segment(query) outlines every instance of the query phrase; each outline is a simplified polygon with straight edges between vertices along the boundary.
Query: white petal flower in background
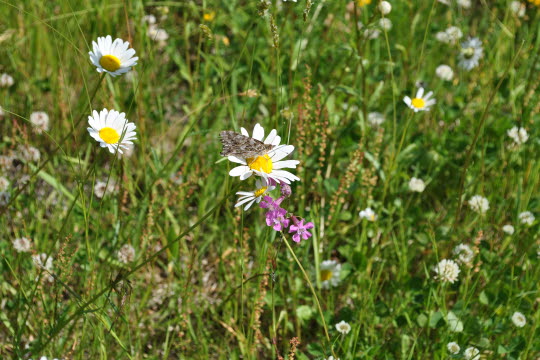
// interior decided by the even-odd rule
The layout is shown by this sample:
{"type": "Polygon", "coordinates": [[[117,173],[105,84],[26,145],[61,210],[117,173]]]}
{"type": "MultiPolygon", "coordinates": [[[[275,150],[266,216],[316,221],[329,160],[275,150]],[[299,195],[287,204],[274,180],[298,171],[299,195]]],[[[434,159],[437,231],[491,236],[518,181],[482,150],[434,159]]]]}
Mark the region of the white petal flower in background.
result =
{"type": "Polygon", "coordinates": [[[450,81],[454,78],[454,73],[451,67],[447,65],[443,64],[437,67],[435,72],[437,76],[441,79],[445,81],[450,81]]]}
{"type": "Polygon", "coordinates": [[[405,96],[403,100],[407,105],[410,108],[415,112],[422,111],[429,111],[431,107],[436,103],[436,100],[432,98],[433,92],[431,91],[424,95],[424,88],[420,87],[417,91],[416,96],[412,100],[409,96],[405,96]]]}
{"type": "Polygon", "coordinates": [[[93,50],[89,52],[91,62],[96,66],[96,70],[101,73],[104,72],[108,73],[114,77],[126,73],[131,70],[133,66],[137,65],[138,57],[135,57],[135,50],[129,47],[130,43],[118,38],[113,41],[111,36],[107,35],[106,37],[98,37],[97,40],[92,42],[93,50]]]}
{"type": "Polygon", "coordinates": [[[120,113],[117,111],[104,109],[99,113],[94,109],[92,116],[88,116],[90,128],[87,128],[91,137],[98,141],[101,147],[107,147],[110,152],[114,154],[117,150],[120,155],[127,149],[129,145],[133,144],[132,140],[136,140],[136,135],[135,130],[136,126],[125,118],[125,113],[120,113]]]}
{"type": "Polygon", "coordinates": [[[348,322],[342,321],[335,325],[338,332],[344,335],[348,334],[351,331],[351,327],[348,322]]]}
{"type": "Polygon", "coordinates": [[[1,75],[0,76],[0,87],[9,87],[13,86],[14,82],[14,81],[13,77],[8,74],[4,73],[1,75]]]}
{"type": "Polygon", "coordinates": [[[436,274],[435,279],[443,282],[447,282],[454,283],[458,278],[460,270],[458,264],[452,260],[444,259],[437,264],[434,270],[436,274]]]}
{"type": "Polygon", "coordinates": [[[14,248],[17,252],[30,252],[32,249],[32,243],[30,239],[25,237],[20,237],[22,238],[18,238],[14,239],[12,243],[14,248]]]}
{"type": "Polygon", "coordinates": [[[326,260],[321,263],[320,268],[321,288],[326,289],[338,286],[341,280],[340,277],[341,268],[341,264],[335,260],[326,260]]]}
{"type": "Polygon", "coordinates": [[[475,254],[474,252],[469,245],[465,244],[460,244],[453,249],[453,254],[458,257],[457,258],[457,262],[461,264],[471,264],[475,254]]]}
{"type": "Polygon", "coordinates": [[[94,186],[94,193],[96,197],[101,199],[102,198],[107,194],[114,194],[117,190],[116,182],[114,180],[110,179],[109,179],[107,184],[107,181],[96,181],[95,185],[94,186]]]}
{"type": "Polygon", "coordinates": [[[424,191],[426,186],[423,180],[415,177],[412,177],[409,182],[409,189],[414,192],[418,192],[420,193],[424,191]]]}
{"type": "Polygon", "coordinates": [[[32,123],[34,127],[33,126],[34,131],[38,134],[40,134],[45,131],[49,131],[49,117],[46,112],[39,111],[37,112],[33,112],[30,116],[30,122],[32,123]]]}
{"type": "Polygon", "coordinates": [[[7,191],[9,187],[10,183],[8,179],[6,177],[0,176],[0,191],[7,191]]]}
{"type": "Polygon", "coordinates": [[[463,357],[464,355],[464,359],[469,360],[480,360],[480,352],[477,348],[473,347],[468,347],[464,352],[463,357]]]}
{"type": "Polygon", "coordinates": [[[528,134],[526,130],[526,129],[516,126],[513,127],[507,131],[507,135],[512,139],[517,146],[524,144],[528,139],[528,134]]]}
{"type": "Polygon", "coordinates": [[[454,354],[458,354],[460,350],[460,346],[455,342],[451,342],[447,344],[447,348],[450,353],[456,355],[454,354]]]}
{"type": "Polygon", "coordinates": [[[379,26],[384,30],[387,32],[391,30],[392,28],[392,23],[390,19],[386,18],[381,18],[379,21],[379,26]]]}
{"type": "Polygon", "coordinates": [[[385,120],[385,118],[383,114],[379,112],[370,112],[368,115],[368,122],[371,126],[376,127],[380,126],[385,120]]]}
{"type": "Polygon", "coordinates": [[[459,55],[459,59],[458,66],[463,69],[469,71],[478,66],[479,65],[479,61],[483,56],[483,50],[482,43],[479,39],[474,37],[471,37],[465,41],[461,45],[461,50],[459,55]]]}
{"type": "Polygon", "coordinates": [[[381,1],[378,6],[379,11],[384,15],[388,15],[391,12],[392,8],[391,4],[387,1],[381,1]]]}
{"type": "Polygon", "coordinates": [[[461,30],[458,27],[454,26],[450,26],[444,31],[439,32],[435,35],[437,40],[444,43],[453,44],[457,44],[458,41],[462,38],[463,34],[461,30]]]}
{"type": "Polygon", "coordinates": [[[512,321],[515,326],[520,327],[520,328],[525,326],[526,324],[526,319],[524,315],[520,312],[514,312],[514,313],[511,318],[512,321]]]}
{"type": "Polygon", "coordinates": [[[475,195],[468,202],[471,209],[476,212],[481,214],[485,214],[489,209],[489,202],[486,198],[481,196],[482,195],[475,195]]]}
{"type": "Polygon", "coordinates": [[[521,223],[529,226],[532,225],[535,220],[535,218],[531,211],[524,211],[519,214],[518,217],[521,223]]]}
{"type": "Polygon", "coordinates": [[[515,227],[510,224],[507,224],[502,227],[503,232],[507,233],[509,235],[513,235],[515,230],[514,228],[515,227]]]}
{"type": "Polygon", "coordinates": [[[373,222],[377,220],[377,216],[373,210],[369,207],[367,207],[367,208],[359,212],[359,215],[361,219],[365,219],[369,221],[373,222]]]}
{"type": "Polygon", "coordinates": [[[518,17],[521,18],[525,16],[526,6],[526,4],[519,1],[512,1],[510,4],[510,8],[513,13],[518,17]]]}
{"type": "Polygon", "coordinates": [[[119,261],[126,264],[132,262],[135,258],[135,249],[129,244],[125,244],[119,249],[117,254],[119,261]]]}

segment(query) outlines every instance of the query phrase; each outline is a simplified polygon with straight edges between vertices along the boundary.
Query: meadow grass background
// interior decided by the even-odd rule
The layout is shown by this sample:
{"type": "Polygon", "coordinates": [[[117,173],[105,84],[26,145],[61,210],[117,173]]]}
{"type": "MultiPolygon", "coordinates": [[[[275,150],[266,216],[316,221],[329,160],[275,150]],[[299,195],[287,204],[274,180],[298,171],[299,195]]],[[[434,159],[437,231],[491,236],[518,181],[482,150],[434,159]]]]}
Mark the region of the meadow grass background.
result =
{"type": "Polygon", "coordinates": [[[520,223],[517,215],[525,210],[539,216],[539,188],[540,32],[538,7],[528,2],[524,18],[512,13],[509,1],[474,1],[469,9],[432,1],[392,1],[392,29],[368,40],[356,22],[375,28],[381,16],[376,2],[355,8],[343,1],[273,1],[262,17],[258,1],[78,1],[1,0],[0,5],[0,72],[14,76],[14,86],[0,89],[2,176],[9,180],[0,210],[0,358],[131,359],[325,359],[332,355],[344,359],[462,359],[465,347],[476,346],[484,359],[540,359],[539,227],[520,223]],[[312,238],[297,244],[266,226],[262,210],[255,206],[246,213],[235,207],[234,191],[253,189],[253,178],[243,182],[227,176],[232,164],[221,160],[219,131],[246,128],[251,132],[256,122],[277,132],[297,149],[290,158],[302,161],[294,173],[301,177],[283,206],[315,224],[312,238]],[[137,139],[132,155],[119,158],[99,147],[86,131],[88,114],[105,107],[123,112],[137,125],[137,139]],[[129,76],[101,77],[89,61],[92,40],[109,34],[130,41],[140,60],[129,76]],[[483,41],[484,57],[470,73],[456,67],[460,46],[438,42],[434,35],[452,25],[483,41]],[[471,266],[460,265],[459,279],[453,284],[436,281],[433,269],[440,260],[455,258],[451,250],[464,242],[476,252],[471,266]],[[418,81],[434,93],[438,103],[428,112],[413,113],[401,99],[414,95],[418,81]],[[342,264],[339,286],[321,289],[320,263],[330,258],[342,264]],[[28,120],[33,111],[44,111],[50,116],[50,130],[38,135],[28,120]],[[515,125],[527,128],[530,140],[516,149],[506,132],[515,125]],[[471,211],[467,201],[476,193],[488,198],[490,207],[484,216],[471,211]],[[52,275],[34,266],[31,254],[44,253],[55,260],[52,275]],[[98,181],[114,182],[117,190],[98,199],[92,190],[98,181]],[[158,26],[170,36],[159,42],[143,16],[155,14],[158,26]],[[453,81],[443,81],[434,74],[438,65],[449,64],[456,72],[453,81]],[[11,241],[24,236],[32,240],[32,253],[17,253],[11,241]],[[117,253],[125,243],[133,246],[136,255],[131,263],[120,263],[117,253]],[[408,182],[414,175],[428,184],[422,193],[410,192],[408,182]],[[367,114],[377,110],[387,119],[379,128],[367,123],[367,114]],[[360,219],[358,212],[369,206],[379,215],[375,223],[360,219]],[[41,154],[34,162],[20,154],[24,146],[34,146],[41,154]],[[510,320],[516,310],[524,314],[528,323],[519,329],[510,320]],[[342,320],[351,324],[351,332],[342,336],[334,326],[342,320]],[[453,340],[461,345],[461,354],[451,355],[446,347],[453,340]],[[293,252],[315,288],[315,298],[293,252]],[[516,227],[512,236],[501,231],[506,223],[516,227]]]}

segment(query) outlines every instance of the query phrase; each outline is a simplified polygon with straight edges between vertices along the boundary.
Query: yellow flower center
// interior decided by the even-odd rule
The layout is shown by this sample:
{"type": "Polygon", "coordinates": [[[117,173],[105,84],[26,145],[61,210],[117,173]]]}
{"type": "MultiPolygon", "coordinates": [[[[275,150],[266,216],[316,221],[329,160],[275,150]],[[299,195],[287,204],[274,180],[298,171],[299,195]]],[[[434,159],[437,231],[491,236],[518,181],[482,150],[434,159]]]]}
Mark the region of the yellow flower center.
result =
{"type": "Polygon", "coordinates": [[[117,143],[120,138],[120,134],[114,129],[109,127],[104,127],[99,131],[99,135],[102,140],[108,144],[113,144],[117,143]]]}
{"type": "Polygon", "coordinates": [[[259,156],[256,158],[250,158],[246,159],[248,165],[250,169],[267,173],[271,173],[273,168],[273,164],[271,159],[268,154],[267,154],[263,156],[259,156]]]}
{"type": "Polygon", "coordinates": [[[119,69],[121,65],[120,61],[116,56],[112,55],[106,55],[102,56],[99,62],[102,67],[106,70],[112,72],[113,72],[119,69]]]}
{"type": "Polygon", "coordinates": [[[260,197],[261,196],[266,192],[267,188],[268,187],[263,187],[259,189],[254,192],[254,196],[256,197],[260,197]]]}
{"type": "Polygon", "coordinates": [[[372,0],[357,0],[357,2],[358,6],[363,7],[363,6],[371,4],[372,0]]]}
{"type": "Polygon", "coordinates": [[[419,109],[424,107],[425,105],[425,101],[421,98],[413,98],[411,104],[412,102],[412,106],[419,109]]]}
{"type": "Polygon", "coordinates": [[[462,49],[462,53],[463,53],[466,59],[469,59],[473,57],[475,50],[474,52],[474,48],[470,47],[468,48],[462,49]]]}
{"type": "Polygon", "coordinates": [[[321,270],[320,274],[321,276],[321,280],[323,281],[327,281],[331,279],[333,274],[332,271],[328,270],[321,270]]]}

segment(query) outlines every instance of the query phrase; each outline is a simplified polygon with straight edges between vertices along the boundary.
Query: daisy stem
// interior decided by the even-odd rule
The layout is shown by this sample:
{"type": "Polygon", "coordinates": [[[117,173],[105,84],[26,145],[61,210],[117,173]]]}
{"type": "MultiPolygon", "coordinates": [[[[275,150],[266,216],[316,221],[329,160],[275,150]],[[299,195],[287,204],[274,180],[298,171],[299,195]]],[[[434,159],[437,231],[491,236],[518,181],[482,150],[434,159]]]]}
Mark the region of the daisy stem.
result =
{"type": "MultiPolygon", "coordinates": [[[[331,343],[327,327],[322,309],[317,295],[310,279],[296,255],[290,244],[287,240],[283,233],[281,233],[282,240],[283,240],[292,256],[299,267],[307,282],[315,300],[322,322],[325,335],[326,339],[329,345],[331,343]]],[[[334,354],[333,346],[330,346],[330,350],[335,359],[337,357],[335,353],[334,354]]]]}

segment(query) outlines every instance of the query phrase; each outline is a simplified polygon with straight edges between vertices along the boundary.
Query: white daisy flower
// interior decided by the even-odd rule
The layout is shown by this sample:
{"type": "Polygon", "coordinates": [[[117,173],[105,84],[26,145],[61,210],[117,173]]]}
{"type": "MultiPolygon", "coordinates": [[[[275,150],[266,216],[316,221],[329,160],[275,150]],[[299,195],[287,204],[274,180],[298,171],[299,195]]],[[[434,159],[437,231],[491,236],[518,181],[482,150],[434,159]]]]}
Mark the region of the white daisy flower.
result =
{"type": "Polygon", "coordinates": [[[451,342],[447,344],[447,348],[450,353],[456,355],[454,354],[458,354],[460,350],[460,346],[455,342],[451,342]]]}
{"type": "Polygon", "coordinates": [[[454,73],[451,67],[447,65],[443,64],[437,67],[435,71],[437,76],[441,79],[445,81],[450,81],[453,79],[454,73]]]}
{"type": "Polygon", "coordinates": [[[93,46],[93,51],[89,52],[91,62],[96,66],[98,72],[108,72],[112,77],[126,73],[131,70],[131,68],[137,64],[138,57],[134,57],[135,53],[136,53],[134,49],[128,49],[130,43],[118,38],[113,41],[110,35],[105,36],[107,37],[98,37],[97,40],[92,42],[93,46]]]}
{"type": "Polygon", "coordinates": [[[368,122],[371,126],[376,127],[380,126],[385,120],[385,118],[383,114],[379,112],[370,112],[368,115],[368,122]]]}
{"type": "Polygon", "coordinates": [[[463,355],[466,360],[480,360],[480,352],[477,348],[473,347],[468,347],[464,352],[464,354],[463,355]]]}
{"type": "Polygon", "coordinates": [[[387,1],[381,1],[378,6],[379,11],[384,15],[388,15],[391,12],[392,8],[391,4],[387,1]]]}
{"type": "Polygon", "coordinates": [[[321,263],[320,268],[321,286],[323,289],[327,289],[331,287],[335,287],[339,285],[340,281],[341,264],[334,260],[326,260],[321,263]]]}
{"type": "Polygon", "coordinates": [[[369,207],[366,208],[366,209],[359,212],[359,215],[361,219],[365,219],[369,221],[373,222],[377,220],[377,216],[375,212],[369,207]]]}
{"type": "Polygon", "coordinates": [[[420,193],[424,191],[426,186],[423,180],[415,177],[412,177],[409,182],[409,189],[414,192],[418,192],[420,193]]]}
{"type": "Polygon", "coordinates": [[[509,235],[513,235],[515,230],[513,226],[511,224],[507,224],[502,227],[503,232],[507,233],[509,235]]]}
{"type": "Polygon", "coordinates": [[[527,141],[529,136],[526,130],[526,129],[516,126],[513,127],[507,131],[507,135],[513,140],[516,145],[521,145],[527,141]]]}
{"type": "Polygon", "coordinates": [[[30,121],[34,126],[34,130],[37,134],[41,134],[42,132],[50,130],[49,129],[49,117],[46,112],[39,111],[37,112],[33,112],[30,116],[30,121]]]}
{"type": "Polygon", "coordinates": [[[409,96],[405,96],[403,100],[409,108],[413,109],[414,112],[423,111],[429,111],[431,106],[435,104],[436,100],[432,98],[433,92],[431,91],[424,96],[424,88],[420,87],[417,92],[415,97],[412,100],[409,96]]]}
{"type": "Polygon", "coordinates": [[[244,211],[247,211],[255,202],[259,204],[265,194],[275,189],[275,186],[269,185],[267,181],[263,178],[261,178],[256,180],[256,190],[252,191],[240,191],[235,194],[240,195],[237,202],[234,207],[238,207],[245,204],[244,211]]]}
{"type": "MultiPolygon", "coordinates": [[[[229,176],[238,177],[243,181],[254,174],[262,177],[266,179],[271,179],[277,182],[282,182],[289,184],[293,181],[301,180],[292,173],[281,169],[286,168],[295,168],[300,162],[297,160],[281,160],[294,151],[294,145],[282,145],[278,146],[282,138],[276,134],[278,133],[274,128],[263,141],[265,131],[260,124],[256,124],[254,128],[252,138],[263,142],[266,144],[272,144],[273,148],[266,154],[255,158],[243,158],[235,156],[228,156],[229,161],[242,164],[234,168],[229,172],[229,176]]],[[[242,135],[249,136],[247,130],[242,127],[241,130],[242,135]]]]}
{"type": "Polygon", "coordinates": [[[438,41],[445,43],[451,44],[455,44],[462,38],[463,34],[462,32],[458,27],[454,26],[450,26],[444,31],[436,33],[436,37],[438,41]]]}
{"type": "Polygon", "coordinates": [[[153,40],[160,43],[165,42],[169,39],[169,35],[166,30],[160,28],[155,25],[150,25],[148,28],[147,35],[153,40]]]}
{"type": "Polygon", "coordinates": [[[14,83],[14,81],[13,77],[8,74],[4,73],[1,75],[0,76],[0,87],[11,87],[14,83]]]}
{"type": "Polygon", "coordinates": [[[465,244],[461,244],[457,246],[453,249],[453,251],[454,255],[458,257],[458,263],[463,264],[471,264],[475,254],[474,252],[469,245],[465,244]]]}
{"type": "Polygon", "coordinates": [[[30,239],[25,237],[21,237],[21,238],[14,239],[12,243],[14,248],[17,252],[30,252],[32,248],[32,243],[30,239]]]}
{"type": "Polygon", "coordinates": [[[460,270],[458,264],[452,260],[442,259],[437,265],[434,270],[436,274],[435,279],[444,282],[448,282],[453,283],[457,280],[460,270]]]}
{"type": "Polygon", "coordinates": [[[486,213],[489,208],[489,202],[487,198],[483,197],[480,195],[474,195],[469,201],[469,205],[472,210],[478,213],[482,214],[486,213]]]}
{"type": "Polygon", "coordinates": [[[522,224],[525,224],[529,226],[532,225],[535,220],[535,218],[533,214],[529,211],[524,211],[526,212],[521,212],[518,216],[519,219],[522,224]]]}
{"type": "Polygon", "coordinates": [[[104,109],[99,113],[94,109],[92,116],[89,116],[89,123],[90,127],[88,129],[90,136],[100,143],[100,147],[107,147],[111,153],[115,153],[117,149],[121,155],[136,138],[135,130],[136,126],[125,118],[125,113],[120,113],[117,111],[104,109]]]}
{"type": "Polygon", "coordinates": [[[459,55],[459,59],[458,66],[468,71],[478,66],[479,65],[479,61],[483,56],[483,50],[482,43],[479,39],[474,37],[470,37],[470,38],[462,43],[461,46],[462,47],[459,55]]]}
{"type": "Polygon", "coordinates": [[[337,324],[336,323],[336,327],[337,331],[344,335],[348,334],[351,330],[351,326],[346,322],[344,321],[342,321],[337,324]]]}
{"type": "Polygon", "coordinates": [[[520,327],[524,327],[526,324],[526,317],[520,312],[514,312],[514,313],[511,318],[511,319],[515,326],[520,327]]]}
{"type": "Polygon", "coordinates": [[[472,4],[471,1],[472,0],[457,0],[457,2],[458,6],[459,6],[466,9],[470,8],[472,4]]]}

